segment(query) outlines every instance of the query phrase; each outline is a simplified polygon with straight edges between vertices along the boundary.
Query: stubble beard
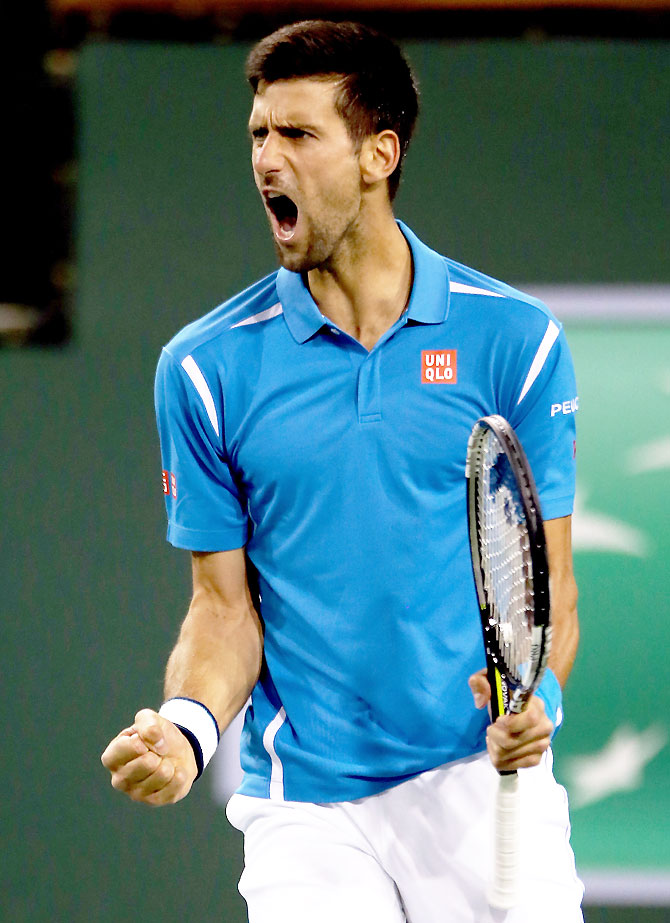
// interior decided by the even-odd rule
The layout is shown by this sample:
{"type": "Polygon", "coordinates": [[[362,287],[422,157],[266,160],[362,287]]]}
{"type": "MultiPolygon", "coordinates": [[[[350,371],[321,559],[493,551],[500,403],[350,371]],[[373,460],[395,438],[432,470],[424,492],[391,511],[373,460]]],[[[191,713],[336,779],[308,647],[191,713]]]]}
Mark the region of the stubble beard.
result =
{"type": "Polygon", "coordinates": [[[326,269],[331,262],[339,246],[359,216],[355,215],[348,220],[342,221],[339,228],[335,228],[331,225],[325,223],[318,228],[307,218],[305,236],[307,243],[307,247],[304,253],[293,252],[288,248],[282,248],[277,241],[273,233],[273,240],[279,262],[287,270],[303,274],[307,273],[315,269],[326,269]]]}
{"type": "Polygon", "coordinates": [[[330,238],[322,234],[316,234],[312,232],[309,236],[306,252],[292,251],[286,247],[282,247],[273,235],[273,239],[278,260],[282,267],[290,271],[303,274],[320,267],[327,263],[332,254],[334,246],[330,238]]]}

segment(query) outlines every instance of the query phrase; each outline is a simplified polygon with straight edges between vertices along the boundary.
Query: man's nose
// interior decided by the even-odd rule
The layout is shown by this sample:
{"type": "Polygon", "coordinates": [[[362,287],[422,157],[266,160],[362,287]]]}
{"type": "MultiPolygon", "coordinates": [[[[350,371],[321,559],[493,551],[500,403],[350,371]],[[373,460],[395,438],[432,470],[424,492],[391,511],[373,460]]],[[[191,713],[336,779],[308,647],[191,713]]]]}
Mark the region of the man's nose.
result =
{"type": "Polygon", "coordinates": [[[262,143],[255,148],[253,160],[254,164],[254,168],[256,172],[263,175],[274,172],[278,172],[283,165],[284,159],[282,149],[281,138],[273,132],[268,132],[262,143]]]}

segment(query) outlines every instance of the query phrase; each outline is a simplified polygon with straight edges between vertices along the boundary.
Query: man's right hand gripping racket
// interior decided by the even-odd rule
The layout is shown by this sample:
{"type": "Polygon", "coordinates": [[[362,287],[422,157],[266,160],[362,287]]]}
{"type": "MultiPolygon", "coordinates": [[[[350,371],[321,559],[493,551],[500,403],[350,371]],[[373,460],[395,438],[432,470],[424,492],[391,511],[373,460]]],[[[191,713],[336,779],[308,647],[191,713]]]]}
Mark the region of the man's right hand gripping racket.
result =
{"type": "MultiPolygon", "coordinates": [[[[549,653],[551,635],[550,618],[549,577],[543,525],[537,492],[530,467],[514,430],[502,416],[492,415],[481,418],[475,425],[469,439],[466,467],[469,530],[474,575],[480,609],[491,695],[492,721],[502,714],[521,712],[541,681],[549,653]]],[[[517,772],[500,773],[495,813],[494,872],[488,895],[490,905],[506,910],[518,903],[520,888],[520,810],[517,772]]]]}

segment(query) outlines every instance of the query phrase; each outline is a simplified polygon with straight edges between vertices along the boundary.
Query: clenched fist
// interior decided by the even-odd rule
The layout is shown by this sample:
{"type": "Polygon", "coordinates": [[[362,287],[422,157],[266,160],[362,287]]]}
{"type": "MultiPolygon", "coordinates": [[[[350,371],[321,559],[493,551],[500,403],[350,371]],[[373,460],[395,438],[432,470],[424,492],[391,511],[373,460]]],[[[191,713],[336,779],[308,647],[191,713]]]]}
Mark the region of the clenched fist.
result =
{"type": "Polygon", "coordinates": [[[187,795],[197,775],[197,768],[193,750],[188,740],[174,724],[153,710],[143,709],[136,714],[134,724],[120,732],[110,743],[101,756],[102,763],[111,772],[111,783],[114,788],[127,794],[132,800],[155,806],[178,802],[187,795]]]}

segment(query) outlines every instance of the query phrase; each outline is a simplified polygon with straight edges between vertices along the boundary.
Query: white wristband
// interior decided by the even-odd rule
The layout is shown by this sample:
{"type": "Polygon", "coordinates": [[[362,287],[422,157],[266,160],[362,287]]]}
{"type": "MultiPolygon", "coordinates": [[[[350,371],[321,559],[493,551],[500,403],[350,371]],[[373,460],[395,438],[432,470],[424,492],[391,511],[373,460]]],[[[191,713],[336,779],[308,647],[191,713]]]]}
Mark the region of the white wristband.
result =
{"type": "MultiPolygon", "coordinates": [[[[195,700],[182,697],[176,697],[168,700],[160,707],[158,714],[190,732],[200,746],[202,761],[199,773],[205,768],[217,749],[220,736],[217,723],[213,715],[205,705],[195,700]]],[[[196,752],[196,761],[199,762],[198,757],[196,752]]]]}

